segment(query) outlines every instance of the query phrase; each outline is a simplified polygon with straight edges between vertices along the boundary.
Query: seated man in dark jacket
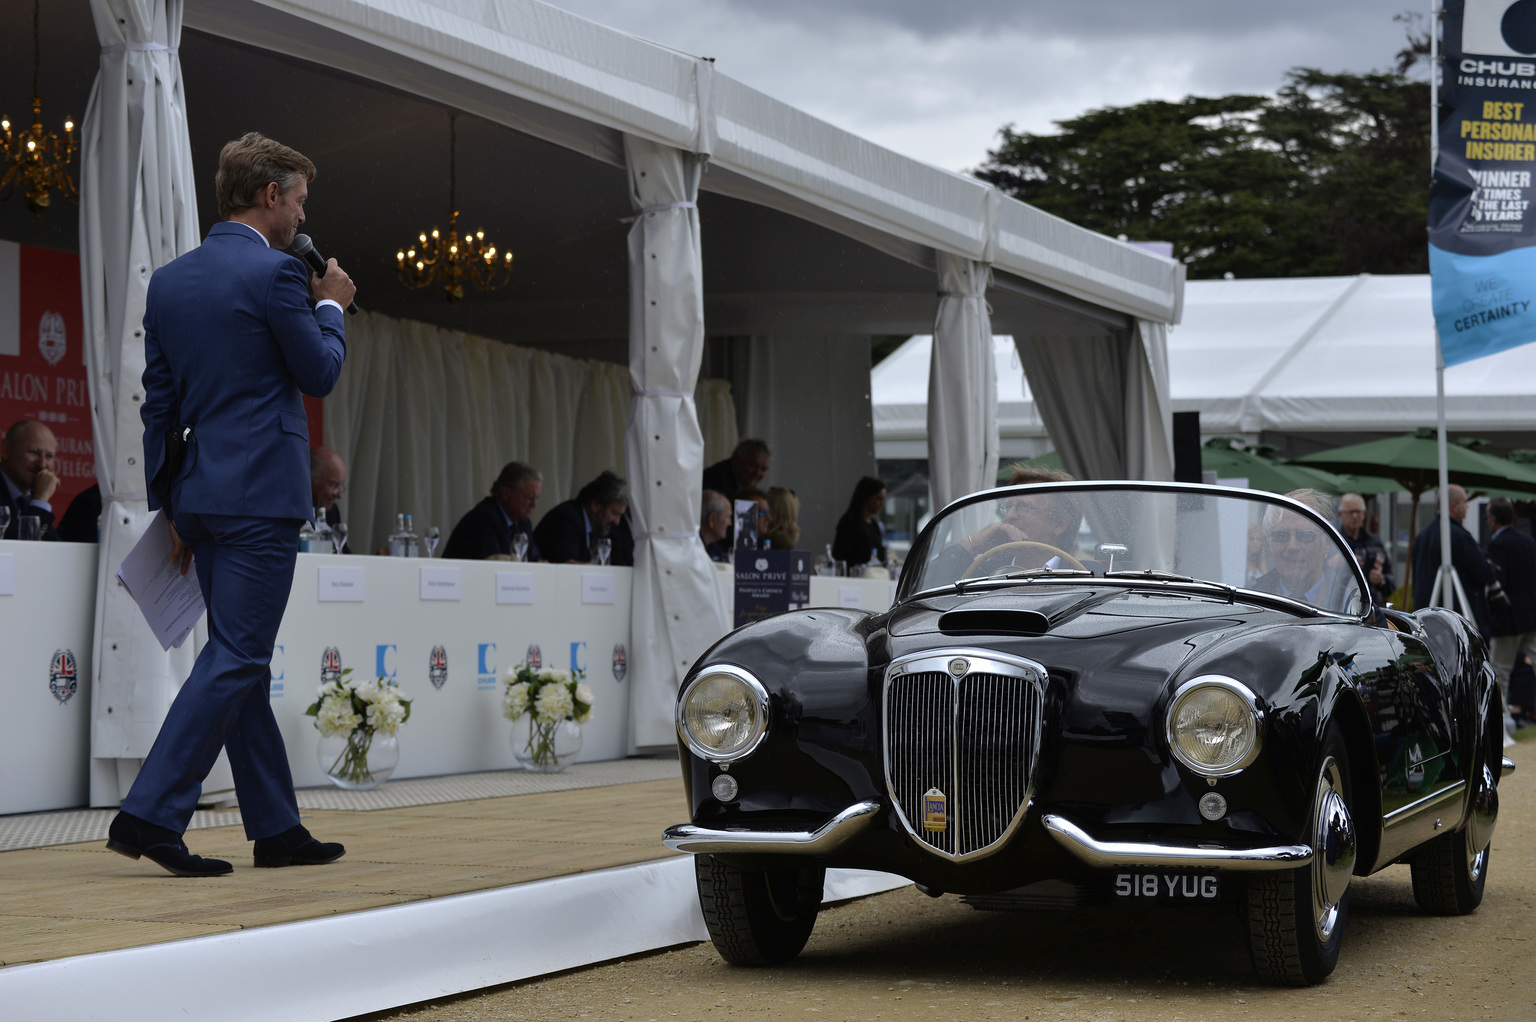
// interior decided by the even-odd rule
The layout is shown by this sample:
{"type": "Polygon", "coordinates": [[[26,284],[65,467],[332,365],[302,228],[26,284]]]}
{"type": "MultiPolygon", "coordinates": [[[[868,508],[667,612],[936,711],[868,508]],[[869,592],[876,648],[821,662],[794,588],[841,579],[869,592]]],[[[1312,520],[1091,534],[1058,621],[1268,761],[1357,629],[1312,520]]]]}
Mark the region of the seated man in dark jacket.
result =
{"type": "Polygon", "coordinates": [[[542,475],[530,466],[515,461],[507,464],[491,487],[491,495],[472,508],[455,526],[443,551],[443,558],[484,559],[496,556],[510,557],[514,551],[513,538],[516,533],[531,536],[523,560],[534,561],[542,559],[538,541],[532,538],[531,515],[542,493],[542,475]]]}
{"type": "Polygon", "coordinates": [[[626,482],[612,471],[606,471],[584,486],[574,499],[559,504],[545,515],[533,533],[546,560],[555,563],[592,563],[594,547],[598,540],[606,538],[612,542],[608,564],[631,567],[634,562],[634,541],[627,517],[628,495],[626,482]]]}
{"type": "Polygon", "coordinates": [[[18,539],[22,515],[40,519],[44,539],[56,541],[60,538],[55,528],[55,515],[50,500],[61,484],[54,468],[58,442],[50,429],[39,421],[23,419],[12,425],[0,442],[0,506],[10,510],[10,520],[4,531],[4,538],[18,539]]]}

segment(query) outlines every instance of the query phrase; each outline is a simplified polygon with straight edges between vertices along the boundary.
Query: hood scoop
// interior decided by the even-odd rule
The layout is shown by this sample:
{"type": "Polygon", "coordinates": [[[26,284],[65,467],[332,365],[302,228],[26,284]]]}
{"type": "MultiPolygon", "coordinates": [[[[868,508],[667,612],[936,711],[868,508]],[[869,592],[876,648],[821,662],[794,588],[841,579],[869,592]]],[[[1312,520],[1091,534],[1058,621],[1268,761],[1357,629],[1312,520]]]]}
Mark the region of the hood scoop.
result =
{"type": "Polygon", "coordinates": [[[941,615],[938,622],[939,630],[947,635],[1007,635],[1040,636],[1049,630],[1051,622],[1045,614],[1035,610],[1004,608],[968,608],[950,611],[941,615]]]}

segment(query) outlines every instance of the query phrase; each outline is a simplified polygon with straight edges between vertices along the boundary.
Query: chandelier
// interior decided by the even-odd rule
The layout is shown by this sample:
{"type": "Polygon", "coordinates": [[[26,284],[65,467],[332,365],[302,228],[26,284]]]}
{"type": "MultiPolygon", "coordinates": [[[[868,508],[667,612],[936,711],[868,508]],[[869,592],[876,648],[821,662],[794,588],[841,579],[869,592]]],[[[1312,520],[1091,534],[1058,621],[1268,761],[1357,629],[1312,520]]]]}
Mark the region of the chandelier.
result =
{"type": "Polygon", "coordinates": [[[34,34],[33,123],[30,130],[13,133],[9,118],[0,119],[0,140],[4,141],[0,154],[0,162],[6,169],[0,180],[0,201],[7,200],[19,184],[26,182],[25,202],[34,215],[40,214],[50,206],[50,189],[56,188],[62,195],[73,200],[77,195],[76,187],[66,168],[76,148],[72,120],[65,119],[63,139],[56,132],[45,132],[42,124],[39,82],[40,62],[40,0],[34,0],[34,34]]]}
{"type": "Polygon", "coordinates": [[[481,290],[494,291],[506,286],[510,281],[514,253],[507,251],[498,258],[497,247],[487,239],[483,230],[460,235],[457,225],[459,214],[456,202],[456,113],[450,113],[450,172],[448,226],[445,233],[434,227],[428,232],[421,232],[414,246],[397,252],[397,272],[401,284],[410,290],[421,290],[441,282],[446,299],[451,302],[463,299],[465,279],[481,290]]]}

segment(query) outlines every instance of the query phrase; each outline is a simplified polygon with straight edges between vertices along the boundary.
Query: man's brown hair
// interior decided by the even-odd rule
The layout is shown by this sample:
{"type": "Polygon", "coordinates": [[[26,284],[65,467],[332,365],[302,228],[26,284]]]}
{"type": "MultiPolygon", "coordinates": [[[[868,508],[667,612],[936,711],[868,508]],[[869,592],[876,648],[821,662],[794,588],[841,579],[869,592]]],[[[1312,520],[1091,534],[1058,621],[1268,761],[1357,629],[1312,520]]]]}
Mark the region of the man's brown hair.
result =
{"type": "Polygon", "coordinates": [[[316,175],[315,164],[300,153],[256,132],[250,132],[226,144],[221,151],[215,181],[219,217],[227,220],[233,212],[256,206],[260,192],[270,183],[276,182],[284,194],[296,185],[301,175],[306,182],[313,181],[316,175]]]}

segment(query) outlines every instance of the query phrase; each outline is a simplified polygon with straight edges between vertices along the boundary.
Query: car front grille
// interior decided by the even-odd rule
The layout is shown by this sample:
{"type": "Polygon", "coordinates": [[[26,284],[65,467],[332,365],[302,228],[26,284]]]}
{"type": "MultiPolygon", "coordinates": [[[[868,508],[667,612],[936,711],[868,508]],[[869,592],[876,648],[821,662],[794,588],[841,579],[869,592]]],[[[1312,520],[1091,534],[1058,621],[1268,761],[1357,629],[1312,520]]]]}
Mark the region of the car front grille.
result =
{"type": "Polygon", "coordinates": [[[996,655],[954,651],[941,655],[929,654],[892,665],[885,687],[885,759],[887,784],[903,823],[911,834],[935,852],[958,859],[984,854],[1006,838],[1027,807],[1031,794],[1040,741],[1045,669],[1027,661],[999,660],[996,655]],[[942,793],[944,830],[925,828],[925,809],[931,811],[929,792],[942,793]],[[950,666],[967,665],[958,679],[950,666]]]}

